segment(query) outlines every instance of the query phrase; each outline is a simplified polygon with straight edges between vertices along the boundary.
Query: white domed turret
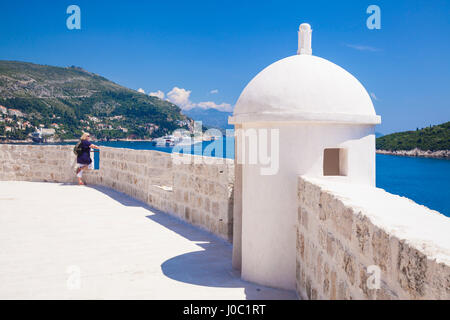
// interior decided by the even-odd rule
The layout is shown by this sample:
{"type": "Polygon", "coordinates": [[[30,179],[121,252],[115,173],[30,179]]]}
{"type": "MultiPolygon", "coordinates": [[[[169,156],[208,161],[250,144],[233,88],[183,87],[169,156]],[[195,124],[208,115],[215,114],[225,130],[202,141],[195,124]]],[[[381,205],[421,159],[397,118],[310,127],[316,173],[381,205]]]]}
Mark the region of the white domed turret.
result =
{"type": "Polygon", "coordinates": [[[380,123],[380,118],[376,114],[370,96],[358,80],[342,68],[324,59],[306,54],[302,54],[289,57],[274,63],[259,73],[247,86],[242,93],[235,107],[232,122],[237,123],[252,121],[284,121],[288,120],[309,121],[327,121],[349,123],[358,123],[375,124],[380,123]]]}
{"type": "Polygon", "coordinates": [[[380,124],[380,117],[376,116],[372,102],[367,92],[358,80],[344,69],[329,61],[312,55],[311,42],[312,29],[308,23],[302,23],[299,28],[299,45],[297,55],[292,56],[273,63],[258,74],[247,86],[242,93],[234,109],[234,115],[231,119],[231,123],[240,123],[252,121],[316,121],[348,123],[380,124]]]}
{"type": "Polygon", "coordinates": [[[307,24],[302,24],[299,29],[299,45],[298,54],[273,63],[258,74],[244,89],[229,120],[236,128],[236,155],[233,260],[233,265],[241,268],[243,279],[266,285],[288,289],[295,289],[295,259],[297,207],[297,183],[299,174],[326,179],[336,179],[349,183],[375,185],[375,125],[381,123],[381,118],[376,115],[370,96],[358,80],[342,68],[331,62],[312,55],[311,42],[312,28],[307,24]]]}

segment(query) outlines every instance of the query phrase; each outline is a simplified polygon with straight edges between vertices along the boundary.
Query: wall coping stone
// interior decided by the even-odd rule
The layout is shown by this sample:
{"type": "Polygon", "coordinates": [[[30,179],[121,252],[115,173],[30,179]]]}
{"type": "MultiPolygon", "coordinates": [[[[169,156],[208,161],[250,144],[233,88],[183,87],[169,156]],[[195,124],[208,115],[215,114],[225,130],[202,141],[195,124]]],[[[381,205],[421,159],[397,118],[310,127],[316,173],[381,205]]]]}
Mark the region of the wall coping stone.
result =
{"type": "Polygon", "coordinates": [[[450,266],[450,219],[437,211],[429,209],[425,206],[417,204],[411,199],[392,194],[387,192],[383,189],[365,185],[350,183],[346,177],[330,177],[316,178],[305,176],[299,177],[307,182],[314,184],[320,187],[322,191],[332,193],[335,197],[346,205],[351,207],[365,216],[376,226],[384,230],[389,234],[403,240],[409,245],[423,253],[430,259],[435,259],[437,263],[443,263],[450,266]]]}

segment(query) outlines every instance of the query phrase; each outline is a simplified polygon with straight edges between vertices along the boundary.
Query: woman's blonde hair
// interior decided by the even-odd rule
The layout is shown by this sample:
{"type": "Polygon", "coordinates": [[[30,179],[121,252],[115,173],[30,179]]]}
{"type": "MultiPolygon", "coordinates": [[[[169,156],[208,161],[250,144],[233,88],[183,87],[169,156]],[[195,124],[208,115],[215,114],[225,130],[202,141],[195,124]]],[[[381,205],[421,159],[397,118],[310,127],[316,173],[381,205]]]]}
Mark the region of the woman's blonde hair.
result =
{"type": "Polygon", "coordinates": [[[83,133],[83,134],[80,139],[83,140],[87,140],[90,136],[90,134],[88,133],[83,133]]]}

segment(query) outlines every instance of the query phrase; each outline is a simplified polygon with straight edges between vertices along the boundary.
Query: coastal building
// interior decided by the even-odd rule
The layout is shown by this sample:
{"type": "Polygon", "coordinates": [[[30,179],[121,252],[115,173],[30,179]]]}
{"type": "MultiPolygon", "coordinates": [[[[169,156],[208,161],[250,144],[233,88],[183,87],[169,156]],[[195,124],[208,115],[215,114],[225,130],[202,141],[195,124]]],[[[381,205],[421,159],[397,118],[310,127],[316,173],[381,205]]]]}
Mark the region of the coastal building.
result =
{"type": "Polygon", "coordinates": [[[5,114],[5,115],[8,114],[7,108],[1,105],[0,106],[0,113],[5,114]]]}
{"type": "Polygon", "coordinates": [[[8,111],[9,115],[19,117],[24,117],[24,114],[20,111],[16,109],[9,109],[8,111]]]}
{"type": "Polygon", "coordinates": [[[56,130],[52,128],[42,128],[41,127],[40,132],[43,136],[51,136],[55,134],[56,132],[56,130]]]}
{"type": "Polygon", "coordinates": [[[100,119],[97,119],[99,118],[92,116],[87,117],[89,118],[89,120],[95,123],[99,123],[100,121],[100,119]]]}
{"type": "Polygon", "coordinates": [[[382,121],[376,114],[370,96],[358,80],[345,70],[330,61],[312,55],[311,42],[312,31],[310,25],[302,24],[299,29],[299,46],[297,54],[273,63],[258,74],[244,89],[234,109],[234,113],[229,122],[236,127],[236,169],[235,192],[242,195],[235,200],[234,217],[234,242],[233,265],[241,269],[243,279],[265,285],[286,289],[296,289],[296,227],[298,210],[297,199],[298,175],[314,177],[331,177],[347,183],[375,186],[375,125],[382,121]],[[274,170],[268,170],[267,162],[278,160],[274,170]],[[265,154],[269,155],[266,159],[262,159],[265,154]]]}

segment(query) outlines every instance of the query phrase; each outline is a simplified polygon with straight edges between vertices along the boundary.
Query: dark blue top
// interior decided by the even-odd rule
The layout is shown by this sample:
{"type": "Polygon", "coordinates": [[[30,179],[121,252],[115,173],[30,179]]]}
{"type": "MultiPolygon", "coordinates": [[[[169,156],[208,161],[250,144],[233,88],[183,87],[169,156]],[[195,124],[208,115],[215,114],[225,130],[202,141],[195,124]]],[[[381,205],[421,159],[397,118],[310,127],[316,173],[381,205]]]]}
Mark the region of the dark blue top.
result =
{"type": "Polygon", "coordinates": [[[88,165],[92,163],[92,161],[90,157],[90,149],[91,143],[87,140],[82,140],[80,145],[82,150],[82,152],[78,155],[77,159],[77,163],[82,164],[88,165]]]}

